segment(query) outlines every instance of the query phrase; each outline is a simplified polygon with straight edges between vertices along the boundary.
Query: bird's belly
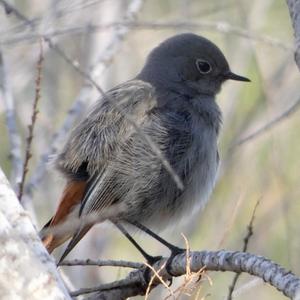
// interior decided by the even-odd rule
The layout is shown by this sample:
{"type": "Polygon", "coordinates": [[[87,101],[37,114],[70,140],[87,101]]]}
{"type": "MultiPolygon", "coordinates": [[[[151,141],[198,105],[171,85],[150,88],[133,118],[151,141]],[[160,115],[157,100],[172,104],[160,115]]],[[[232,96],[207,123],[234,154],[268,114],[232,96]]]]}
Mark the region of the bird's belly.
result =
{"type": "MultiPolygon", "coordinates": [[[[190,211],[194,213],[204,207],[208,200],[214,187],[218,168],[217,149],[215,148],[213,152],[207,153],[207,159],[203,162],[197,162],[193,168],[193,169],[189,184],[187,186],[184,192],[178,200],[181,204],[183,212],[190,211]]],[[[180,211],[177,212],[180,214],[180,211]]]]}
{"type": "Polygon", "coordinates": [[[197,152],[197,150],[194,151],[196,157],[193,164],[190,168],[189,177],[184,187],[183,193],[175,199],[164,199],[164,201],[160,201],[162,207],[157,207],[157,214],[150,219],[149,220],[149,226],[159,229],[165,229],[165,227],[179,224],[191,220],[191,216],[193,215],[203,208],[207,202],[215,185],[218,167],[218,159],[216,139],[209,139],[209,143],[207,143],[207,148],[203,150],[203,143],[201,146],[195,145],[196,148],[201,150],[197,152]]]}

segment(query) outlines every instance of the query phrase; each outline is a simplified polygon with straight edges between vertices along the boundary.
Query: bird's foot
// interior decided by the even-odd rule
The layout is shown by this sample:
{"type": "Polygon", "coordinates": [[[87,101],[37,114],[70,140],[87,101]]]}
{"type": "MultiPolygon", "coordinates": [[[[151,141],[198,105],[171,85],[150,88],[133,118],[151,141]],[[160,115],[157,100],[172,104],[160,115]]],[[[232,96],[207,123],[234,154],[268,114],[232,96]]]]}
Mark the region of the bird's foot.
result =
{"type": "MultiPolygon", "coordinates": [[[[181,248],[174,246],[171,249],[170,247],[171,253],[171,254],[166,263],[166,267],[165,265],[166,270],[172,277],[176,275],[173,273],[172,273],[171,267],[174,257],[182,253],[186,252],[186,249],[181,248]]],[[[172,280],[170,280],[171,282],[172,285],[172,280]]]]}
{"type": "MultiPolygon", "coordinates": [[[[155,263],[161,259],[162,259],[162,256],[152,256],[147,254],[147,256],[143,256],[146,258],[147,264],[151,266],[152,267],[155,263]]],[[[144,278],[147,285],[150,283],[151,279],[151,272],[152,270],[148,265],[145,269],[144,274],[144,278]]]]}
{"type": "Polygon", "coordinates": [[[148,255],[146,258],[148,264],[152,266],[158,261],[163,258],[161,257],[163,256],[154,256],[148,255]]]}

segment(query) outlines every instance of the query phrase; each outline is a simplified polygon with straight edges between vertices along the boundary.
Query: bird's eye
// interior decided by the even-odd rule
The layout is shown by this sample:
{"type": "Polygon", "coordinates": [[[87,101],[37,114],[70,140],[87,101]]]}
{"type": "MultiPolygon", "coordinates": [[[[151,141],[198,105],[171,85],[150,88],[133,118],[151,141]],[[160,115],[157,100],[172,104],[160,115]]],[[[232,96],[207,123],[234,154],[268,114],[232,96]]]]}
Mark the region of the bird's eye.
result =
{"type": "Polygon", "coordinates": [[[201,59],[197,59],[196,62],[197,69],[198,69],[200,73],[205,74],[207,74],[211,72],[212,68],[210,64],[206,61],[201,59]]]}

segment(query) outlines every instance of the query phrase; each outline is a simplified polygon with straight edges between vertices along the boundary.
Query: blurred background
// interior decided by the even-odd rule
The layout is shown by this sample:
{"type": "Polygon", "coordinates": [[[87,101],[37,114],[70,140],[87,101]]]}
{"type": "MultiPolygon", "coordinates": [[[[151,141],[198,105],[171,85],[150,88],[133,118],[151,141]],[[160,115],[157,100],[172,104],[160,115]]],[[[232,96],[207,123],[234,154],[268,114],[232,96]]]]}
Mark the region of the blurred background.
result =
{"type": "MultiPolygon", "coordinates": [[[[7,2],[14,6],[1,5],[0,17],[1,85],[0,114],[0,165],[17,191],[20,179],[36,87],[37,65],[42,39],[43,53],[41,92],[29,166],[22,202],[33,218],[38,229],[52,216],[64,183],[59,174],[52,169],[49,159],[62,145],[69,131],[86,112],[86,108],[99,98],[99,93],[91,82],[91,77],[104,90],[134,77],[141,68],[149,51],[164,39],[180,32],[193,32],[211,39],[223,50],[233,71],[250,78],[252,83],[227,82],[218,96],[218,102],[224,114],[224,123],[220,139],[221,166],[217,186],[206,208],[186,224],[162,232],[162,236],[176,245],[184,246],[183,232],[188,239],[192,250],[241,250],[255,205],[259,201],[255,216],[253,228],[254,233],[249,242],[248,251],[268,257],[300,275],[300,230],[299,226],[300,210],[300,141],[299,84],[299,72],[294,62],[293,51],[293,34],[288,10],[284,1],[274,0],[171,0],[109,0],[16,0],[7,2]],[[8,134],[7,117],[11,121],[16,121],[16,135],[8,134]],[[267,130],[256,132],[282,115],[284,115],[267,130]]],[[[143,261],[142,257],[112,225],[105,223],[94,227],[70,254],[68,258],[117,259],[143,261]]],[[[93,286],[125,277],[129,270],[109,267],[63,267],[63,271],[75,289],[93,286]]],[[[210,273],[202,282],[191,286],[189,290],[190,295],[180,295],[178,299],[226,299],[234,273],[210,273]]],[[[281,294],[261,281],[243,274],[236,285],[235,299],[286,299],[281,294]]],[[[135,237],[152,255],[168,255],[168,251],[148,236],[139,234],[135,237]]],[[[150,299],[164,299],[169,293],[162,288],[158,288],[150,294],[150,299]]],[[[182,283],[183,278],[175,280],[174,289],[182,283]]],[[[61,249],[53,253],[58,257],[61,249]]]]}

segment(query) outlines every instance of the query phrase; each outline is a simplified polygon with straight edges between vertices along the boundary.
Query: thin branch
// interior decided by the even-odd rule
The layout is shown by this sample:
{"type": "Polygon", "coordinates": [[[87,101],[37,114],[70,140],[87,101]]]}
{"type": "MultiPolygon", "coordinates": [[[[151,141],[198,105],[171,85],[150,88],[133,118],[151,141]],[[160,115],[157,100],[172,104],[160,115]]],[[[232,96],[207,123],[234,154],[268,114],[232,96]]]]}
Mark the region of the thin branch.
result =
{"type": "Polygon", "coordinates": [[[260,203],[260,199],[258,199],[253,210],[249,224],[247,227],[248,231],[244,239],[244,244],[242,252],[247,252],[248,250],[248,246],[250,239],[253,235],[254,231],[253,230],[253,225],[256,213],[258,206],[260,203]]]}
{"type": "MultiPolygon", "coordinates": [[[[293,46],[272,37],[258,34],[259,33],[235,26],[227,22],[194,21],[181,21],[183,20],[165,22],[151,21],[133,21],[125,20],[121,22],[112,22],[105,24],[85,24],[81,26],[75,26],[58,29],[44,35],[45,38],[51,38],[59,36],[92,33],[120,27],[125,27],[137,30],[155,30],[184,29],[189,30],[202,29],[214,31],[226,34],[236,35],[236,36],[259,42],[283,49],[284,50],[291,51],[295,50],[293,46]]],[[[41,35],[38,33],[33,33],[29,34],[27,33],[20,37],[12,37],[10,36],[6,39],[2,39],[2,44],[7,45],[26,41],[31,42],[37,39],[41,35]]]]}
{"type": "Polygon", "coordinates": [[[49,47],[53,50],[66,62],[73,67],[73,68],[80,76],[86,80],[91,84],[101,93],[101,89],[100,87],[93,77],[94,76],[91,76],[89,72],[87,72],[80,68],[79,64],[68,56],[65,52],[48,38],[46,37],[44,37],[44,39],[47,43],[49,47]]]}
{"type": "Polygon", "coordinates": [[[34,134],[34,130],[37,118],[38,111],[37,107],[39,101],[41,97],[41,90],[42,66],[44,58],[43,55],[43,49],[42,42],[40,42],[40,51],[39,58],[37,64],[37,75],[35,83],[35,98],[33,103],[31,121],[30,125],[28,126],[29,132],[28,137],[26,140],[26,146],[25,157],[23,166],[23,170],[22,177],[19,188],[18,197],[20,202],[21,202],[23,194],[24,187],[27,171],[28,173],[28,167],[29,161],[32,156],[31,151],[32,142],[34,134]]]}
{"type": "Polygon", "coordinates": [[[231,146],[231,149],[242,145],[254,139],[267,131],[271,129],[276,125],[284,120],[296,112],[300,107],[300,98],[286,110],[278,116],[252,133],[245,137],[240,139],[231,146]]]}
{"type": "MultiPolygon", "coordinates": [[[[252,213],[250,221],[247,227],[247,233],[244,239],[243,252],[247,252],[248,248],[249,241],[253,234],[253,225],[256,212],[257,208],[259,204],[260,200],[258,199],[252,213]]],[[[227,300],[232,300],[232,295],[236,285],[241,273],[236,273],[234,277],[231,285],[229,288],[229,290],[227,300]]]]}
{"type": "Polygon", "coordinates": [[[256,213],[257,208],[260,202],[260,199],[258,199],[253,210],[249,224],[247,227],[247,233],[244,239],[244,244],[242,252],[247,252],[248,248],[248,246],[250,239],[253,235],[254,231],[253,230],[253,225],[256,213]]]}
{"type": "Polygon", "coordinates": [[[18,132],[16,120],[16,110],[14,105],[14,101],[12,91],[7,76],[7,70],[2,51],[0,51],[0,87],[3,101],[4,101],[6,121],[7,128],[9,141],[10,145],[10,157],[12,164],[10,179],[15,191],[17,187],[16,185],[21,181],[22,174],[21,141],[20,133],[18,132]]]}
{"type": "Polygon", "coordinates": [[[61,262],[59,266],[96,266],[101,267],[105,266],[122,267],[128,268],[139,269],[143,267],[145,265],[142,263],[134,262],[119,260],[94,260],[90,259],[84,260],[79,260],[78,259],[69,261],[68,260],[61,262]]]}
{"type": "MultiPolygon", "coordinates": [[[[244,272],[261,278],[291,299],[299,299],[300,295],[300,278],[296,276],[291,272],[286,270],[277,264],[263,257],[243,252],[235,252],[222,250],[220,251],[199,251],[190,252],[189,257],[191,272],[197,272],[204,268],[208,271],[230,271],[238,273],[244,272]]],[[[87,299],[124,299],[138,295],[144,295],[147,289],[150,277],[148,272],[145,272],[145,268],[130,272],[125,279],[106,284],[103,284],[95,288],[83,289],[77,291],[71,292],[71,296],[75,297],[83,294],[96,293],[87,299]]],[[[186,253],[182,253],[174,257],[169,266],[175,277],[185,275],[187,262],[186,253]]],[[[161,279],[156,279],[153,283],[154,286],[160,284],[162,278],[165,282],[173,278],[164,267],[160,272],[161,279]]],[[[167,260],[167,258],[162,258],[152,266],[158,271],[167,260]]]]}

